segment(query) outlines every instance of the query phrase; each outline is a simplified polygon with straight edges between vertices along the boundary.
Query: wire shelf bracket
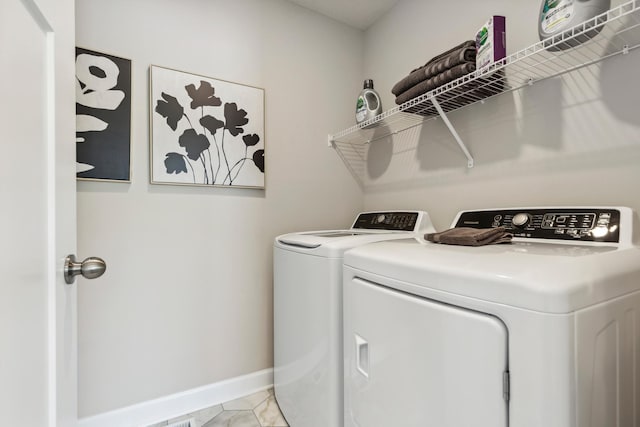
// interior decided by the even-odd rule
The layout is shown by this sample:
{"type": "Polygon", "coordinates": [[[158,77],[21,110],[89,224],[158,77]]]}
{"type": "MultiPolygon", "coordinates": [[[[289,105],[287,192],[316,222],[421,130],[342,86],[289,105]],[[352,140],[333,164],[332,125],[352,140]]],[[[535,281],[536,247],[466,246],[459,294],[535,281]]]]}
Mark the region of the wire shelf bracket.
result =
{"type": "Polygon", "coordinates": [[[447,114],[444,111],[434,96],[433,98],[432,96],[431,101],[433,105],[456,141],[458,145],[466,157],[468,162],[466,166],[471,169],[474,165],[474,160],[467,148],[452,124],[448,118],[447,114]]]}

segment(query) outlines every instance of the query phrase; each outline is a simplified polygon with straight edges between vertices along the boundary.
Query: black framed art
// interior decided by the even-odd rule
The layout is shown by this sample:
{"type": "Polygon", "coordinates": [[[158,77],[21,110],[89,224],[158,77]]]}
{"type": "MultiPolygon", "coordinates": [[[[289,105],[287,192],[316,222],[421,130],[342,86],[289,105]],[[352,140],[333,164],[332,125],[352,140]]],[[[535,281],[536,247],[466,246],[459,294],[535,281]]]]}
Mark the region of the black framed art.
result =
{"type": "Polygon", "coordinates": [[[130,182],[131,169],[130,165],[131,151],[131,60],[82,48],[76,47],[76,152],[77,164],[76,175],[78,179],[130,182]]]}

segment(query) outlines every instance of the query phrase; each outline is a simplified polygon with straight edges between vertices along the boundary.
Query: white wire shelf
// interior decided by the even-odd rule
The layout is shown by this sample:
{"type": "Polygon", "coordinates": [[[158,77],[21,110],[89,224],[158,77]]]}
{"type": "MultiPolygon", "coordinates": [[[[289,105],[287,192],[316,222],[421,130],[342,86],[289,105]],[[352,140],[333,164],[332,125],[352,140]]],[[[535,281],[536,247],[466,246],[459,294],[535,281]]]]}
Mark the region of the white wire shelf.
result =
{"type": "MultiPolygon", "coordinates": [[[[362,185],[368,148],[367,144],[422,124],[426,121],[441,116],[449,126],[446,114],[482,102],[491,97],[514,90],[591,65],[615,55],[624,54],[640,46],[640,0],[632,0],[552,37],[539,42],[506,57],[502,60],[464,76],[384,112],[372,119],[329,136],[329,145],[335,148],[357,181],[362,185]]],[[[449,127],[467,158],[469,167],[473,167],[473,159],[457,136],[454,128],[449,127]]]]}

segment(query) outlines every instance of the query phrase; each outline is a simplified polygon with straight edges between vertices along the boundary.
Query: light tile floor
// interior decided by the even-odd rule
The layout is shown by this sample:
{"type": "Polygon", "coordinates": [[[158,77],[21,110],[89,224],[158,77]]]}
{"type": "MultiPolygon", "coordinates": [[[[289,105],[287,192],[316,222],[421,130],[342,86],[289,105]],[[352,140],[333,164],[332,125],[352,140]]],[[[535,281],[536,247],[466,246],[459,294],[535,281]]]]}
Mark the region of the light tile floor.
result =
{"type": "Polygon", "coordinates": [[[282,415],[275,399],[273,389],[268,389],[234,400],[175,418],[147,427],[159,427],[171,425],[171,424],[192,419],[193,421],[189,427],[289,427],[282,415]]]}

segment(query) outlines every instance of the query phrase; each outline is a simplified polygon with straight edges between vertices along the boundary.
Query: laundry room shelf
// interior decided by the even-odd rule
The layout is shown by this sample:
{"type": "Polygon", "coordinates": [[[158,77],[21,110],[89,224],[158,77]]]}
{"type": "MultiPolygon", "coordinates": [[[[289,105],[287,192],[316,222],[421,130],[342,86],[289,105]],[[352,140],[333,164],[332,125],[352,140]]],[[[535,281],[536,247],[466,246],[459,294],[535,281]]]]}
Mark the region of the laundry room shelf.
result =
{"type": "Polygon", "coordinates": [[[347,167],[362,187],[368,149],[368,144],[412,128],[438,117],[442,118],[467,158],[467,167],[473,167],[473,159],[448,118],[447,114],[485,101],[489,98],[585,67],[619,54],[624,54],[640,46],[640,0],[632,0],[567,30],[561,34],[541,41],[506,57],[502,60],[460,78],[384,112],[370,120],[328,136],[329,146],[335,148],[347,167]]]}

